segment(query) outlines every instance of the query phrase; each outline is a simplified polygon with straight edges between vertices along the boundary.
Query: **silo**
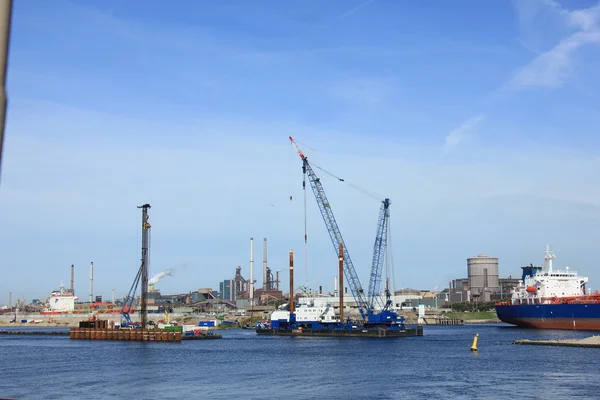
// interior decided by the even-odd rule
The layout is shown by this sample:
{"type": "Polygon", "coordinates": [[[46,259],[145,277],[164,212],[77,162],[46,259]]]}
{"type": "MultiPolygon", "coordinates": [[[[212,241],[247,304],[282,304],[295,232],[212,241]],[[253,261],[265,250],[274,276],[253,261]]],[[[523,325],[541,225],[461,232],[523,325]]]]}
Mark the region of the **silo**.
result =
{"type": "Polygon", "coordinates": [[[467,260],[468,277],[469,287],[471,294],[480,294],[478,301],[490,301],[490,294],[499,291],[498,257],[489,257],[483,254],[479,254],[475,257],[469,258],[467,260]]]}

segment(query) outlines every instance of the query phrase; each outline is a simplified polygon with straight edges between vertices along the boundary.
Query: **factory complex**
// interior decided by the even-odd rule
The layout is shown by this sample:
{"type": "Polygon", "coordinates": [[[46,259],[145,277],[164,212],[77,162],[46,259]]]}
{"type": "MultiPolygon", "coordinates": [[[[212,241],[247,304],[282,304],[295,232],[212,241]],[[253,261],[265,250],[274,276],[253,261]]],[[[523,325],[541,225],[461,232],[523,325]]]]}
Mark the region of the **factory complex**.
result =
{"type": "MultiPolygon", "coordinates": [[[[248,316],[266,314],[289,302],[289,293],[284,293],[280,288],[280,269],[274,272],[267,264],[267,239],[263,238],[263,257],[262,274],[263,284],[257,289],[254,277],[254,240],[250,238],[250,278],[244,277],[241,266],[236,267],[232,278],[221,281],[218,289],[202,288],[185,293],[163,294],[157,286],[161,278],[172,274],[168,271],[162,272],[149,280],[147,298],[147,311],[149,315],[169,313],[181,315],[194,315],[199,314],[248,316]]],[[[499,278],[498,258],[480,254],[467,259],[467,277],[453,279],[445,289],[438,291],[407,289],[397,290],[391,293],[392,309],[396,311],[414,311],[422,304],[428,309],[441,309],[448,308],[454,303],[480,303],[491,302],[510,297],[511,290],[518,285],[519,278],[499,278]]],[[[74,266],[71,264],[71,280],[69,289],[61,285],[58,290],[54,290],[48,297],[27,302],[19,299],[13,305],[10,298],[8,304],[0,310],[2,314],[13,313],[17,309],[22,313],[47,315],[82,314],[120,314],[125,311],[133,315],[139,313],[141,300],[139,295],[134,298],[128,307],[125,299],[117,299],[113,296],[108,302],[102,296],[93,294],[93,266],[91,262],[88,300],[84,301],[74,293],[74,266]]],[[[334,292],[324,293],[321,285],[314,290],[303,285],[295,290],[295,298],[310,297],[320,306],[329,306],[339,315],[339,290],[337,286],[338,278],[334,277],[334,292]]],[[[344,287],[343,294],[344,313],[358,318],[358,306],[348,287],[344,287]]]]}

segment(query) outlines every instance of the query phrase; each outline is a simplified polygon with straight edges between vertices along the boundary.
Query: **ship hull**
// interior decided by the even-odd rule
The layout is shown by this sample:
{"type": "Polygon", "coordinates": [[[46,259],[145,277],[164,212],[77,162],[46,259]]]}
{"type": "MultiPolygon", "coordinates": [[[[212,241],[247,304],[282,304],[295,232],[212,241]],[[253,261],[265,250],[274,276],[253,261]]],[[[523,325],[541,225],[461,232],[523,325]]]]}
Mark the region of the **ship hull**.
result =
{"type": "Polygon", "coordinates": [[[423,326],[417,326],[415,327],[407,327],[404,329],[363,329],[365,330],[356,329],[352,330],[348,329],[304,329],[300,330],[296,329],[256,328],[256,332],[258,335],[281,336],[317,337],[355,337],[378,338],[406,337],[423,336],[423,326]]]}
{"type": "Polygon", "coordinates": [[[548,304],[526,305],[496,305],[496,311],[498,318],[503,322],[526,328],[549,329],[600,331],[600,303],[593,303],[591,304],[548,304]]]}

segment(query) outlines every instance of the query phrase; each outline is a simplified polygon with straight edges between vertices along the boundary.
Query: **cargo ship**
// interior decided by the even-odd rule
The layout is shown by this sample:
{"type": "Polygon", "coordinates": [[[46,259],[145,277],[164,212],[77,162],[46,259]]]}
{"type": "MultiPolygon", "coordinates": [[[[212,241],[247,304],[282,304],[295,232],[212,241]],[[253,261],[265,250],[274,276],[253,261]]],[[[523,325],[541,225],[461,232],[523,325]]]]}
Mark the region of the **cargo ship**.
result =
{"type": "Polygon", "coordinates": [[[95,313],[106,314],[120,314],[124,311],[130,313],[134,312],[133,307],[129,306],[122,307],[111,302],[106,302],[98,301],[90,303],[77,303],[78,298],[61,283],[59,290],[53,290],[51,294],[45,302],[45,307],[40,313],[44,315],[80,314],[91,314],[95,313]]]}
{"type": "Polygon", "coordinates": [[[46,315],[52,315],[65,314],[72,313],[75,308],[75,301],[79,298],[71,292],[66,290],[63,284],[61,282],[60,289],[52,291],[51,296],[47,299],[45,308],[39,313],[46,315]]]}
{"type": "Polygon", "coordinates": [[[349,319],[342,321],[335,313],[333,307],[325,303],[319,304],[313,298],[303,298],[291,314],[289,310],[284,309],[273,311],[269,322],[257,322],[256,333],[260,335],[284,336],[333,337],[370,337],[374,338],[423,336],[423,327],[419,325],[408,327],[404,325],[404,317],[398,316],[394,311],[381,311],[389,322],[375,323],[366,323],[353,321],[349,319]]]}
{"type": "Polygon", "coordinates": [[[512,292],[511,300],[507,302],[497,302],[496,307],[496,312],[499,319],[503,322],[526,328],[600,331],[600,294],[596,290],[593,294],[590,289],[586,292],[587,277],[581,276],[567,267],[563,270],[554,269],[552,263],[556,256],[547,244],[544,265],[540,266],[533,265],[522,267],[523,271],[519,284],[512,292]]]}

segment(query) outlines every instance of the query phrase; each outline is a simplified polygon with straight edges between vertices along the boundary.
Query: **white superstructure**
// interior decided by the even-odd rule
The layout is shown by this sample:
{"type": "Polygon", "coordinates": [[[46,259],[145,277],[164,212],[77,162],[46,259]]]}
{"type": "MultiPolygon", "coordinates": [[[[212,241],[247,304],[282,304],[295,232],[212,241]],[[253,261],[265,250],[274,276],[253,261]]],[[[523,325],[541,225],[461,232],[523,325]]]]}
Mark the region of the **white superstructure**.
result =
{"type": "MultiPolygon", "coordinates": [[[[319,301],[325,299],[313,298],[303,298],[305,297],[299,299],[294,312],[296,316],[296,321],[300,323],[307,322],[319,322],[324,323],[339,322],[339,318],[335,313],[333,307],[325,301],[319,301]]],[[[284,320],[289,322],[289,310],[276,310],[271,313],[271,321],[284,320]]]]}
{"type": "Polygon", "coordinates": [[[66,313],[74,311],[75,307],[75,301],[79,298],[71,293],[66,291],[64,285],[61,283],[59,290],[54,290],[51,295],[47,300],[45,310],[41,313],[66,313]]]}
{"type": "Polygon", "coordinates": [[[532,266],[528,267],[523,267],[526,275],[524,279],[519,281],[519,285],[514,290],[512,296],[512,304],[549,304],[559,298],[580,296],[585,295],[585,285],[588,281],[588,277],[578,276],[577,272],[569,270],[569,266],[563,270],[553,269],[552,261],[556,257],[548,244],[546,248],[545,262],[543,267],[532,266]]]}

